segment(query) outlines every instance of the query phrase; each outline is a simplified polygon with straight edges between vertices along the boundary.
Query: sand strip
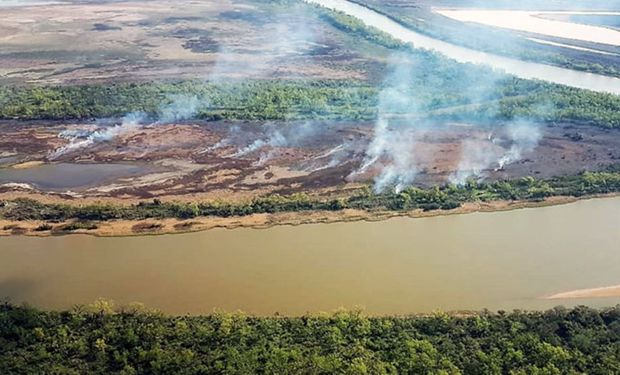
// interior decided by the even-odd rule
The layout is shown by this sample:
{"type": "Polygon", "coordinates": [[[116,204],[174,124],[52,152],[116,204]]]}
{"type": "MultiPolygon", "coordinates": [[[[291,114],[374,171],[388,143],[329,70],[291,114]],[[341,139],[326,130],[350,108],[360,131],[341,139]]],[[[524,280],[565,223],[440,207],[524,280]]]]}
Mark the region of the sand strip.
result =
{"type": "Polygon", "coordinates": [[[550,300],[563,299],[569,299],[592,298],[599,298],[616,297],[620,297],[620,284],[615,286],[603,287],[587,289],[583,289],[566,292],[555,294],[550,296],[544,298],[550,300]]]}

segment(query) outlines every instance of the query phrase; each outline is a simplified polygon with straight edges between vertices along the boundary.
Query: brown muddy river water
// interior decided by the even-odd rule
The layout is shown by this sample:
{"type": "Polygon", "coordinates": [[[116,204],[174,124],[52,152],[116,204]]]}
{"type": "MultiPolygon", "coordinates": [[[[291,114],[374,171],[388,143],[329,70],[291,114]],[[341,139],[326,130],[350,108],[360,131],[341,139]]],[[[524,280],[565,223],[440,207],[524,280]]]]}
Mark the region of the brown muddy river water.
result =
{"type": "Polygon", "coordinates": [[[606,306],[620,303],[620,298],[612,298],[548,301],[539,297],[567,291],[620,284],[620,197],[582,201],[564,206],[417,219],[400,218],[387,221],[277,227],[265,230],[243,229],[210,231],[192,234],[123,238],[99,238],[84,236],[41,238],[11,237],[0,238],[0,297],[7,297],[14,302],[27,302],[44,308],[67,308],[78,303],[89,303],[101,296],[123,304],[138,301],[170,313],[209,313],[216,309],[231,311],[239,309],[254,314],[297,314],[361,306],[370,314],[398,314],[471,309],[543,309],[562,304],[568,306],[579,304],[606,306]]]}

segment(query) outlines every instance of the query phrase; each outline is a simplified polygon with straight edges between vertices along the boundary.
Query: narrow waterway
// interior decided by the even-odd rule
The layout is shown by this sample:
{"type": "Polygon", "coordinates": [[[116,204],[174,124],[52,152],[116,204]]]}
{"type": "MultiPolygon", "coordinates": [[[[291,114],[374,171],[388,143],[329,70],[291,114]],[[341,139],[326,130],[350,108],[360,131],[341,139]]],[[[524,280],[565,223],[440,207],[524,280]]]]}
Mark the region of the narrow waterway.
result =
{"type": "Polygon", "coordinates": [[[576,23],[568,21],[549,19],[544,17],[563,15],[620,16],[620,12],[567,12],[537,11],[499,10],[464,9],[436,9],[435,12],[449,18],[462,22],[473,22],[490,26],[554,37],[616,46],[620,46],[620,31],[604,27],[576,23]]]}
{"type": "Polygon", "coordinates": [[[55,163],[53,164],[44,164],[35,166],[28,168],[0,168],[0,184],[11,183],[28,184],[45,191],[81,190],[90,187],[113,181],[120,178],[134,177],[150,173],[161,169],[154,166],[143,164],[115,163],[104,164],[100,163],[55,163]]]}
{"type": "Polygon", "coordinates": [[[48,308],[67,308],[79,303],[89,303],[100,297],[124,304],[137,301],[169,313],[182,314],[210,313],[215,309],[234,311],[239,309],[254,314],[299,314],[360,306],[371,314],[429,313],[436,310],[493,309],[544,309],[559,305],[587,304],[591,306],[608,306],[620,303],[620,298],[546,300],[540,297],[581,289],[620,285],[620,197],[582,201],[569,205],[504,212],[470,214],[419,219],[401,218],[386,221],[275,227],[267,230],[240,229],[232,230],[215,230],[191,234],[119,238],[75,236],[43,238],[9,237],[0,238],[0,297],[48,308]]]}
{"type": "Polygon", "coordinates": [[[529,62],[478,51],[435,39],[409,29],[387,17],[366,7],[344,0],[306,0],[306,1],[345,13],[361,20],[366,24],[386,32],[395,38],[412,44],[417,48],[433,50],[459,62],[481,64],[497,69],[524,79],[536,79],[569,86],[601,92],[620,94],[620,79],[601,75],[578,71],[537,63],[529,62]]]}

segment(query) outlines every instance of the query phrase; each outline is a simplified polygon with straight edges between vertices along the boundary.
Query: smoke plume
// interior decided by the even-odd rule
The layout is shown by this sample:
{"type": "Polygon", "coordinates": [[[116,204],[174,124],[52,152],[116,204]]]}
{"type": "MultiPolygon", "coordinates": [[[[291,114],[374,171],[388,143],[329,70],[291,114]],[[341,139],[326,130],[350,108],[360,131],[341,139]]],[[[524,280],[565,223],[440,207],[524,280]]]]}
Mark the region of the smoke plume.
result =
{"type": "Polygon", "coordinates": [[[498,160],[498,170],[504,169],[505,166],[520,160],[523,154],[534,150],[543,136],[538,126],[526,121],[521,120],[510,125],[507,130],[507,134],[511,143],[511,145],[507,152],[498,160]]]}
{"type": "Polygon", "coordinates": [[[141,112],[133,112],[123,117],[121,124],[107,127],[88,133],[71,131],[63,131],[59,136],[71,139],[68,144],[52,152],[48,157],[49,160],[55,160],[64,155],[72,153],[92,146],[97,143],[109,141],[116,137],[136,130],[140,128],[146,119],[146,115],[141,112]]]}
{"type": "Polygon", "coordinates": [[[200,101],[196,95],[175,94],[168,96],[169,103],[161,107],[159,120],[156,123],[164,124],[173,123],[194,118],[200,108],[206,106],[206,104],[200,101]]]}
{"type": "Polygon", "coordinates": [[[455,185],[464,185],[471,177],[483,178],[491,165],[497,161],[500,154],[492,139],[492,134],[486,139],[467,139],[462,142],[461,147],[461,154],[459,163],[456,171],[452,173],[448,180],[455,185]]]}
{"type": "Polygon", "coordinates": [[[396,120],[399,116],[417,114],[419,110],[419,104],[415,90],[411,85],[411,79],[415,74],[415,63],[405,55],[400,54],[394,57],[391,64],[394,68],[392,72],[387,78],[383,88],[379,95],[378,110],[378,119],[375,125],[373,138],[368,147],[361,168],[353,173],[352,177],[366,172],[372,167],[378,165],[380,171],[375,180],[374,188],[376,192],[380,192],[392,186],[398,191],[403,189],[413,183],[418,171],[416,163],[416,143],[420,135],[425,132],[423,122],[409,118],[405,122],[396,120]],[[391,126],[393,122],[400,122],[395,126],[391,126]]]}

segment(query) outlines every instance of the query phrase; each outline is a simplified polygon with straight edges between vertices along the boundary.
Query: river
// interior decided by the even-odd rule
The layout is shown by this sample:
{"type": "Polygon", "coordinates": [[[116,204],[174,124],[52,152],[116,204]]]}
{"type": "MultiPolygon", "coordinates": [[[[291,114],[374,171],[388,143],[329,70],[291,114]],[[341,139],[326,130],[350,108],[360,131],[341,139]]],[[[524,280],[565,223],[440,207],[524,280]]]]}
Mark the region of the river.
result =
{"type": "Polygon", "coordinates": [[[377,12],[363,6],[344,0],[305,0],[313,3],[342,12],[359,19],[369,26],[379,29],[402,41],[410,43],[416,47],[435,51],[459,62],[466,63],[483,64],[524,79],[536,79],[569,86],[601,92],[620,94],[620,79],[601,75],[578,71],[537,63],[524,61],[492,54],[463,47],[436,39],[414,31],[377,12]]]}
{"type": "Polygon", "coordinates": [[[620,304],[620,298],[546,300],[541,297],[574,290],[620,285],[620,197],[582,201],[567,205],[505,212],[481,213],[415,219],[399,218],[386,221],[275,227],[263,230],[248,229],[216,230],[190,234],[117,238],[101,238],[78,235],[45,238],[17,237],[0,237],[0,296],[46,308],[68,308],[77,303],[89,303],[100,297],[124,304],[137,301],[169,313],[180,314],[210,313],[215,309],[265,315],[277,312],[292,315],[345,308],[363,307],[370,314],[399,314],[472,309],[544,309],[559,305],[587,304],[595,307],[620,304]]]}
{"type": "Polygon", "coordinates": [[[496,10],[468,9],[435,9],[435,12],[449,18],[462,22],[473,22],[495,27],[503,28],[559,38],[611,45],[612,46],[620,46],[620,31],[605,27],[582,24],[566,21],[544,18],[552,16],[588,15],[595,16],[620,16],[620,12],[566,12],[540,11],[496,10]]]}

